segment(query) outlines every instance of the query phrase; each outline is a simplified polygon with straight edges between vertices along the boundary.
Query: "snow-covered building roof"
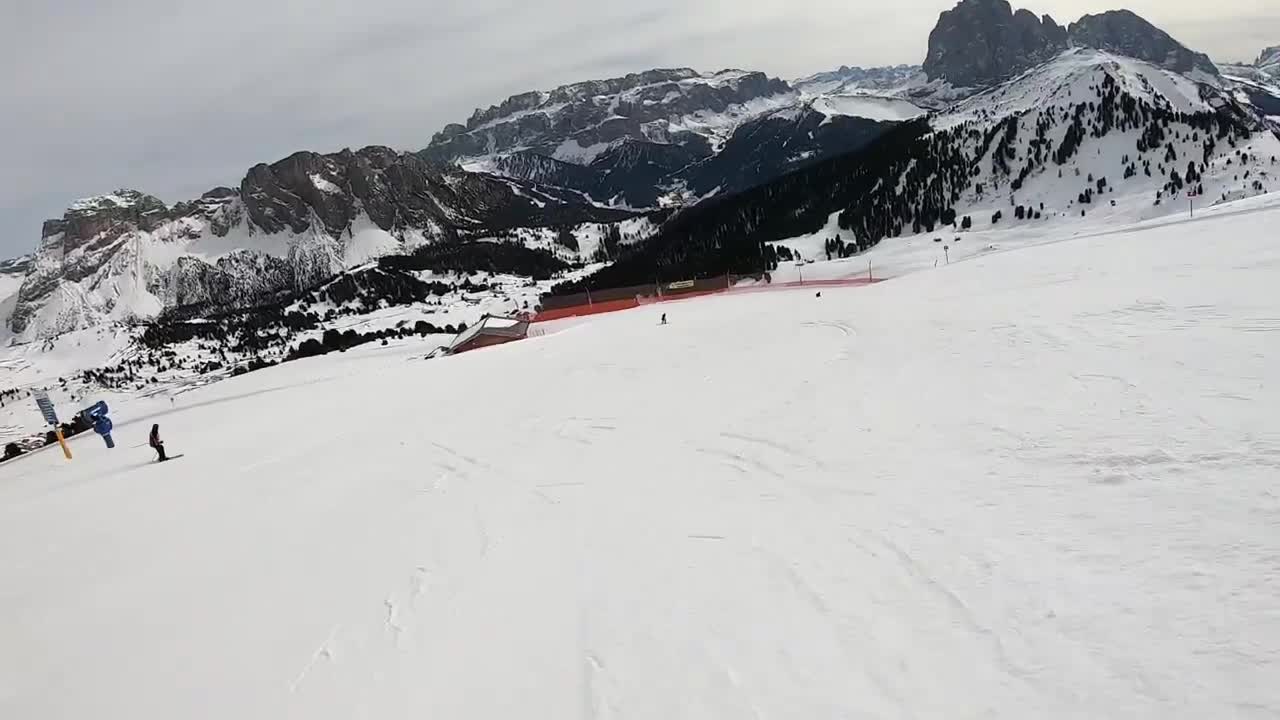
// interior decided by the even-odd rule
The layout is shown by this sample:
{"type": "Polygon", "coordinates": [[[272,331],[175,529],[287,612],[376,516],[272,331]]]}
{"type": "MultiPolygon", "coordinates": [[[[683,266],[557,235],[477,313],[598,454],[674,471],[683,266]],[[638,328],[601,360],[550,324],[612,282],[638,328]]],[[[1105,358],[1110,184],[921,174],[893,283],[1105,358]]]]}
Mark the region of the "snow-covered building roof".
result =
{"type": "Polygon", "coordinates": [[[522,339],[527,336],[529,320],[511,317],[486,315],[473,326],[458,334],[448,347],[450,355],[470,350],[522,339]]]}

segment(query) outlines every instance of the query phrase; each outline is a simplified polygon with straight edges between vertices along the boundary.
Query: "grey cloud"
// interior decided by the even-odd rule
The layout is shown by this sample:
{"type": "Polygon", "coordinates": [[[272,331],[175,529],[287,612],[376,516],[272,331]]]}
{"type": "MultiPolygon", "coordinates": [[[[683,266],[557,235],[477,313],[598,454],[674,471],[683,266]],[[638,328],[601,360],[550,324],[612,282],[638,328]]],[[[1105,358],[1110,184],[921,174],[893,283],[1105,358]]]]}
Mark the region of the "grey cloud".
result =
{"type": "MultiPolygon", "coordinates": [[[[128,185],[176,202],[218,184],[236,184],[249,166],[305,148],[323,151],[373,144],[420,149],[437,129],[518,92],[656,67],[750,68],[789,78],[851,63],[867,65],[921,61],[932,23],[954,0],[904,0],[894,3],[841,0],[651,0],[641,5],[593,0],[469,0],[463,3],[434,0],[225,0],[210,3],[169,0],[0,0],[0,144],[0,256],[26,252],[37,242],[40,223],[80,197],[128,185]]],[[[1128,5],[1190,44],[1220,57],[1254,55],[1262,44],[1280,43],[1277,13],[1248,0],[1223,0],[1209,7],[1184,0],[1142,0],[1128,5]],[[1230,18],[1247,18],[1255,47],[1237,50],[1231,40],[1244,30],[1230,18]]],[[[1027,6],[1066,21],[1114,3],[1055,1],[1027,6]]]]}

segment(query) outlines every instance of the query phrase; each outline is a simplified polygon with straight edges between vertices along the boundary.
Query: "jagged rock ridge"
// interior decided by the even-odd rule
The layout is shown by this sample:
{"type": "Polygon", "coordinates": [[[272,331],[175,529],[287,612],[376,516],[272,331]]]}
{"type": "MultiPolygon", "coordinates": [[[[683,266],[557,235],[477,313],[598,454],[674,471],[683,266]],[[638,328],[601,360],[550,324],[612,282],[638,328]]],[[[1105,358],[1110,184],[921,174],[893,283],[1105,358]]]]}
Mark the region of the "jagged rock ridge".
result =
{"type": "Polygon", "coordinates": [[[404,251],[428,242],[480,237],[517,228],[618,222],[634,213],[592,205],[573,191],[435,166],[417,156],[378,146],[324,155],[302,151],[277,162],[252,167],[238,188],[215,188],[196,200],[169,206],[152,196],[128,189],[75,203],[61,218],[44,223],[41,242],[22,283],[9,322],[14,333],[48,337],[101,322],[151,316],[165,309],[192,303],[218,303],[226,307],[247,307],[278,291],[307,288],[352,265],[383,254],[404,251]]]}

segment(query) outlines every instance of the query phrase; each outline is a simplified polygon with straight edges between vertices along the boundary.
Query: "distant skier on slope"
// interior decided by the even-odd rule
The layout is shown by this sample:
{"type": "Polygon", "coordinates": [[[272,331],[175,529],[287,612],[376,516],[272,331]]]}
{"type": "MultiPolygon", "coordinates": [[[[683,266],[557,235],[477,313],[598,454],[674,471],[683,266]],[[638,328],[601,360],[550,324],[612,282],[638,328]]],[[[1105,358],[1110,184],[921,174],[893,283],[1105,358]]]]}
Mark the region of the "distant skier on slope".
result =
{"type": "Polygon", "coordinates": [[[661,316],[660,325],[664,325],[668,324],[667,320],[667,316],[664,312],[661,316]]]}
{"type": "Polygon", "coordinates": [[[149,440],[150,446],[158,452],[158,461],[163,462],[167,460],[163,442],[160,438],[158,424],[153,424],[149,440]]]}

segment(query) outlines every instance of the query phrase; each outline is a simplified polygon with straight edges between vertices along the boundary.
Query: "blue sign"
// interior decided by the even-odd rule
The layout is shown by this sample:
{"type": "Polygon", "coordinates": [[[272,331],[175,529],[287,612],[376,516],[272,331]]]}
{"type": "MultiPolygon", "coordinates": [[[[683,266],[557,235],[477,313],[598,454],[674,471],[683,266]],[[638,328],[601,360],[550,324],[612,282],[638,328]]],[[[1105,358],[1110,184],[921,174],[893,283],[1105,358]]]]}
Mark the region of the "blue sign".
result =
{"type": "Polygon", "coordinates": [[[58,425],[58,420],[53,405],[47,394],[43,391],[36,391],[34,395],[37,405],[45,420],[49,425],[58,425]]]}

